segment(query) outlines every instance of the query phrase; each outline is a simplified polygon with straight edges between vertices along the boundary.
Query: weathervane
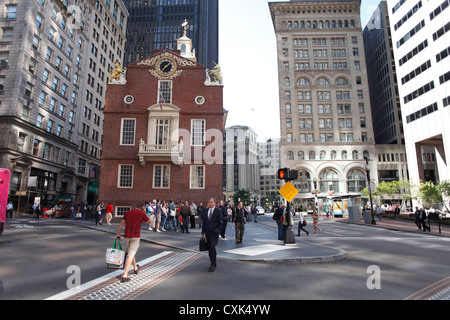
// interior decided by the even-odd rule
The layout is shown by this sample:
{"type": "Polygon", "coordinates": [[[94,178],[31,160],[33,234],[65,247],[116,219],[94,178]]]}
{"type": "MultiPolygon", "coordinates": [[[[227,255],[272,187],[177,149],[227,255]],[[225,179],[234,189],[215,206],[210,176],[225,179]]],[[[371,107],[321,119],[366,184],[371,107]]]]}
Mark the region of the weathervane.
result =
{"type": "Polygon", "coordinates": [[[182,24],[184,35],[185,37],[187,34],[187,29],[188,25],[189,25],[187,20],[185,19],[183,23],[182,24]]]}

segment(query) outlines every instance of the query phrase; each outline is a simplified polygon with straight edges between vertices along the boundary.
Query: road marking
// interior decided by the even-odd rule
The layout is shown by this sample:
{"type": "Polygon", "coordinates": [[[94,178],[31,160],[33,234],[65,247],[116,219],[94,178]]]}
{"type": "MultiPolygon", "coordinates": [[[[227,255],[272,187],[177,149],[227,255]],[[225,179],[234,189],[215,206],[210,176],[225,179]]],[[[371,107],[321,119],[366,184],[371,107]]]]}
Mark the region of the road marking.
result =
{"type": "Polygon", "coordinates": [[[449,295],[450,287],[450,277],[446,278],[426,287],[423,289],[404,299],[405,300],[426,300],[428,299],[433,300],[437,300],[448,299],[449,295]],[[444,295],[444,297],[441,296],[444,295]]]}
{"type": "Polygon", "coordinates": [[[133,271],[130,271],[130,281],[122,284],[118,278],[123,274],[123,270],[118,270],[110,273],[102,277],[89,282],[77,288],[70,289],[66,291],[48,298],[45,300],[109,300],[130,299],[134,298],[165,280],[172,275],[176,273],[204,255],[197,253],[176,253],[168,250],[138,263],[141,267],[138,275],[134,275],[133,271]]]}
{"type": "Polygon", "coordinates": [[[282,246],[280,245],[261,245],[259,246],[255,246],[245,247],[234,249],[224,251],[224,253],[228,253],[242,255],[255,256],[274,252],[278,251],[292,249],[297,247],[282,246]]]}

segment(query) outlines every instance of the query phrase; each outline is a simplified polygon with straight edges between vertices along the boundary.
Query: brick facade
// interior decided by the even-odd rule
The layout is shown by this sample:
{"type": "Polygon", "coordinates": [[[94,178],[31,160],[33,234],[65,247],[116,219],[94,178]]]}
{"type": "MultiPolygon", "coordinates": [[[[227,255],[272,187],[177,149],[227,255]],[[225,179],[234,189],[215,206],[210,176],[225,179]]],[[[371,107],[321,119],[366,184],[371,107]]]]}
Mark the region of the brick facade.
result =
{"type": "Polygon", "coordinates": [[[183,200],[205,203],[209,197],[222,198],[222,176],[223,172],[222,157],[224,117],[223,102],[223,86],[205,86],[205,67],[180,56],[178,51],[158,51],[151,57],[128,66],[126,84],[108,84],[104,116],[103,152],[101,160],[101,172],[99,201],[106,203],[110,202],[116,207],[133,207],[138,200],[151,201],[155,199],[168,200],[173,199],[177,202],[183,200]],[[155,137],[157,129],[156,121],[160,119],[171,119],[170,131],[181,129],[181,137],[191,130],[191,119],[204,120],[205,145],[201,147],[192,147],[190,137],[184,137],[184,158],[182,166],[178,165],[168,155],[159,157],[156,151],[145,156],[145,164],[140,157],[140,144],[155,144],[155,137]],[[197,189],[191,188],[191,167],[195,162],[188,155],[209,153],[210,148],[217,146],[214,151],[216,161],[212,164],[207,164],[204,158],[198,161],[194,165],[204,165],[204,183],[197,189]],[[168,188],[154,188],[155,166],[170,165],[170,176],[168,188]],[[135,133],[131,145],[121,145],[122,119],[135,119],[135,133]],[[171,79],[156,73],[158,62],[166,56],[176,63],[176,70],[171,79]],[[119,175],[120,165],[132,165],[132,187],[119,188],[119,175]],[[172,81],[172,98],[170,103],[160,102],[159,81],[172,81]],[[207,135],[209,129],[216,129],[212,142],[207,135]],[[127,96],[132,96],[134,100],[130,105],[123,100],[127,96]],[[205,101],[200,105],[195,101],[198,96],[204,97],[205,101]]]}

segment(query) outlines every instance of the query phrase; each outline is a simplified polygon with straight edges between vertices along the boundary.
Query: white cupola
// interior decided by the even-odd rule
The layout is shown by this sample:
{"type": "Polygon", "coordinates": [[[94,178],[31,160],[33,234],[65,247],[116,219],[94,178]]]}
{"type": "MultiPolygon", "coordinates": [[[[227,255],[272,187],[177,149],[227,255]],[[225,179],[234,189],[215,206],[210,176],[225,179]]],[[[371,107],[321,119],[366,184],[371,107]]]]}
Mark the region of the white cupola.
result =
{"type": "Polygon", "coordinates": [[[191,39],[187,37],[187,32],[188,22],[189,21],[185,20],[182,25],[183,29],[183,35],[181,38],[177,39],[177,50],[181,51],[181,56],[194,62],[198,62],[195,54],[195,49],[193,49],[192,41],[191,39]]]}

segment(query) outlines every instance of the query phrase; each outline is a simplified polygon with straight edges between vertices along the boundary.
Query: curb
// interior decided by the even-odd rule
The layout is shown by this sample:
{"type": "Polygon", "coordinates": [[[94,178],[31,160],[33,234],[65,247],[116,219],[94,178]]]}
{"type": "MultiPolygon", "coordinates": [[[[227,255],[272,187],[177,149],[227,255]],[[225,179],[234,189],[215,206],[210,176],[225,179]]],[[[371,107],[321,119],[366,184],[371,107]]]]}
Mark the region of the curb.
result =
{"type": "MultiPolygon", "coordinates": [[[[345,259],[348,256],[344,250],[336,248],[331,249],[338,251],[338,253],[324,256],[302,257],[276,258],[248,258],[242,257],[235,258],[224,256],[219,252],[217,254],[217,258],[223,259],[246,262],[258,263],[275,264],[289,263],[302,264],[309,264],[328,263],[337,261],[345,259]]],[[[167,243],[152,240],[141,236],[141,241],[148,243],[154,244],[159,246],[179,250],[197,253],[201,254],[207,257],[208,253],[181,247],[167,243]]],[[[72,223],[72,221],[64,221],[64,223],[71,224],[82,227],[107,233],[112,234],[116,234],[116,232],[105,229],[95,226],[79,223],[72,223]]],[[[317,244],[313,245],[320,246],[322,245],[317,244]]]]}

